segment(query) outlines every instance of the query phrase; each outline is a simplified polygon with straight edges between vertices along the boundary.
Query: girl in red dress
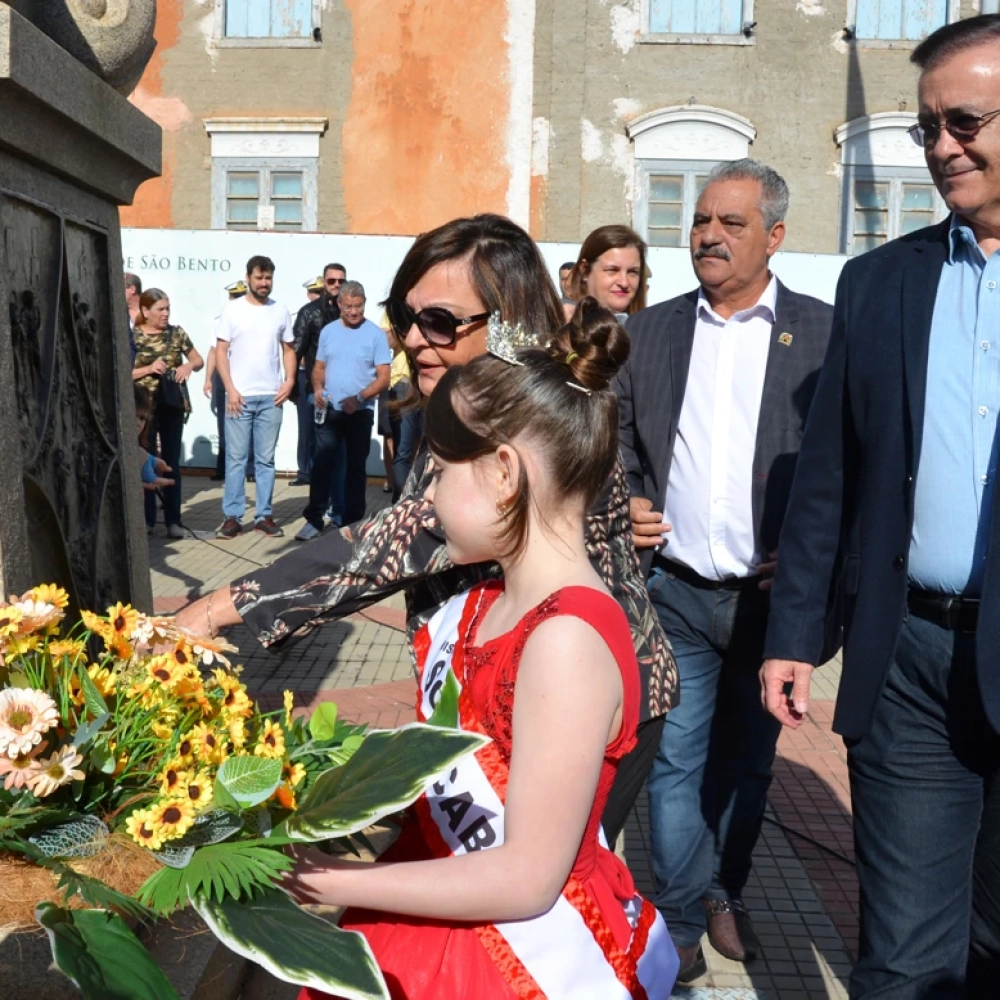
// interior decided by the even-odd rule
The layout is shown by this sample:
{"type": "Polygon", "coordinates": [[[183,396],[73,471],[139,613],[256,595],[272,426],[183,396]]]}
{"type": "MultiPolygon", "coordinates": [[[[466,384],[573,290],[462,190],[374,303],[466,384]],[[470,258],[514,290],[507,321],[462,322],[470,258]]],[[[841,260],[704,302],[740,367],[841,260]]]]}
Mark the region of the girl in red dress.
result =
{"type": "MultiPolygon", "coordinates": [[[[394,1000],[500,1000],[511,998],[667,1000],[677,971],[677,955],[657,910],[637,896],[628,868],[601,841],[600,818],[619,758],[633,746],[639,711],[638,668],[627,618],[590,563],[584,543],[584,517],[612,469],[617,450],[617,401],[607,386],[628,354],[628,338],[611,314],[588,298],[545,350],[518,350],[524,332],[491,319],[486,355],[445,373],[427,404],[424,427],[438,476],[431,494],[454,563],[499,562],[504,580],[479,585],[445,605],[415,638],[420,673],[418,716],[429,718],[445,686],[458,689],[459,726],[488,736],[492,741],[429,786],[394,846],[376,863],[339,862],[314,849],[303,849],[288,887],[300,901],[348,905],[341,926],[365,933],[394,1000]]],[[[319,1000],[324,995],[304,989],[301,1000],[319,1000]]]]}

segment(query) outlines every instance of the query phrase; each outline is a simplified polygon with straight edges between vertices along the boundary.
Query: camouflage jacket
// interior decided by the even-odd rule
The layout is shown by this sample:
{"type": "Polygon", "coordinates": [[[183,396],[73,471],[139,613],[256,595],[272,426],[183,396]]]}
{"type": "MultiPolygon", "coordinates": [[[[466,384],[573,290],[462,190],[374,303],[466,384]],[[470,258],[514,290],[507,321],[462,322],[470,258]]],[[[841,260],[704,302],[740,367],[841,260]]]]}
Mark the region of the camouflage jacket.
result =
{"type": "MultiPolygon", "coordinates": [[[[263,645],[270,646],[309,631],[327,619],[346,617],[404,588],[411,645],[415,632],[448,600],[486,578],[500,575],[497,564],[457,566],[451,563],[433,506],[423,496],[431,481],[432,465],[424,449],[418,455],[400,502],[361,522],[328,534],[231,584],[231,595],[238,612],[263,645]]],[[[632,540],[629,501],[623,466],[619,459],[608,483],[586,519],[586,545],[594,566],[629,617],[645,695],[641,708],[643,720],[666,713],[677,700],[678,676],[673,653],[649,601],[632,540]]]]}
{"type": "MultiPolygon", "coordinates": [[[[195,349],[193,344],[185,330],[179,326],[169,325],[161,334],[150,334],[135,328],[134,337],[136,351],[133,368],[145,367],[162,358],[168,369],[176,369],[185,363],[185,356],[195,349]]],[[[138,383],[148,389],[151,394],[155,394],[159,386],[161,376],[149,375],[139,379],[138,383]]],[[[190,401],[186,383],[180,386],[186,403],[186,411],[190,413],[190,401]]]]}

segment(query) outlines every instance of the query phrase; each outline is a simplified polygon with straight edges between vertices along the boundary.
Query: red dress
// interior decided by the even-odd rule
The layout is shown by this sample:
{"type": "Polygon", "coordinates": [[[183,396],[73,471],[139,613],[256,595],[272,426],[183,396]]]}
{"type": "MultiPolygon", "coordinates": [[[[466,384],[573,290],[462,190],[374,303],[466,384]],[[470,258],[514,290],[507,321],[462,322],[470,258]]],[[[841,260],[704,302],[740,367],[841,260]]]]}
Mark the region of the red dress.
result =
{"type": "MultiPolygon", "coordinates": [[[[482,728],[491,736],[504,759],[509,763],[514,689],[520,656],[530,635],[540,623],[558,615],[572,615],[588,623],[599,633],[620,666],[623,688],[622,726],[618,737],[607,747],[593,806],[571,875],[604,915],[619,948],[627,951],[633,931],[622,905],[636,894],[632,877],[620,859],[598,842],[600,820],[620,758],[634,746],[640,695],[639,675],[630,628],[620,606],[610,597],[587,587],[568,587],[552,595],[526,615],[512,631],[476,647],[477,626],[504,589],[502,582],[490,581],[474,589],[469,596],[478,600],[461,637],[465,648],[465,684],[482,728]]],[[[352,908],[342,918],[341,927],[363,932],[387,981],[393,1000],[513,1000],[525,994],[513,991],[474,926],[352,908]]],[[[422,860],[432,857],[418,821],[407,823],[395,844],[380,860],[397,862],[422,860]]],[[[305,988],[299,1000],[324,1000],[328,995],[305,988]]]]}

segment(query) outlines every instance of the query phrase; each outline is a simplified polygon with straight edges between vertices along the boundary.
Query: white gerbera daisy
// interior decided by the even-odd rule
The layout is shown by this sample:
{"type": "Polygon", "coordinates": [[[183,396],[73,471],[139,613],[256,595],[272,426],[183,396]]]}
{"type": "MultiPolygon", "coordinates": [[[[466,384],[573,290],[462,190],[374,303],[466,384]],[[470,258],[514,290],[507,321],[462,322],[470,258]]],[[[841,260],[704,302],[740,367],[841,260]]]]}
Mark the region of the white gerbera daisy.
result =
{"type": "Polygon", "coordinates": [[[38,798],[46,797],[59,788],[75,780],[82,780],[85,776],[83,772],[75,769],[81,763],[83,758],[71,744],[54,753],[46,760],[39,760],[38,769],[28,780],[27,785],[38,798]]]}
{"type": "Polygon", "coordinates": [[[41,741],[43,734],[59,722],[58,708],[52,698],[44,692],[33,689],[8,688],[0,691],[0,754],[13,758],[30,753],[41,741]]]}

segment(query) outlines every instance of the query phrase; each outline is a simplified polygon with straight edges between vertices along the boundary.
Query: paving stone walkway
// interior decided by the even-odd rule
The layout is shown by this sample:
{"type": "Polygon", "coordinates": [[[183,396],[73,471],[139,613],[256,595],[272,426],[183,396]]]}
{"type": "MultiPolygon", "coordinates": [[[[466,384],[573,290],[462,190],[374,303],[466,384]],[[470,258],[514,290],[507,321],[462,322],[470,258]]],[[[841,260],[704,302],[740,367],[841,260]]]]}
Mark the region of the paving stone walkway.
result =
{"type": "MultiPolygon", "coordinates": [[[[713,952],[706,939],[709,973],[693,986],[675,989],[675,1000],[844,1000],[859,925],[845,749],[830,728],[840,665],[835,661],[816,673],[810,717],[798,732],[782,732],[766,821],[745,895],[764,953],[750,965],[732,962],[713,952]]],[[[361,614],[325,625],[277,655],[263,650],[246,628],[236,627],[226,634],[240,649],[245,681],[260,701],[277,706],[283,690],[291,688],[302,706],[333,699],[344,718],[384,728],[413,720],[414,680],[405,638],[402,596],[397,595],[361,614]]],[[[231,542],[216,541],[213,531],[221,521],[221,484],[194,475],[184,479],[184,522],[189,538],[168,540],[161,524],[149,541],[155,608],[169,614],[191,600],[302,545],[291,538],[300,526],[307,490],[278,479],[274,499],[274,515],[287,534],[276,540],[251,531],[231,542]]],[[[650,892],[647,804],[643,793],[626,827],[621,848],[641,892],[650,892]]],[[[254,997],[281,999],[293,996],[276,983],[265,989],[256,981],[254,997]]],[[[369,511],[378,509],[388,501],[379,484],[368,485],[369,511]]],[[[250,522],[254,484],[247,484],[250,522]]]]}

